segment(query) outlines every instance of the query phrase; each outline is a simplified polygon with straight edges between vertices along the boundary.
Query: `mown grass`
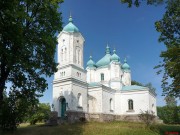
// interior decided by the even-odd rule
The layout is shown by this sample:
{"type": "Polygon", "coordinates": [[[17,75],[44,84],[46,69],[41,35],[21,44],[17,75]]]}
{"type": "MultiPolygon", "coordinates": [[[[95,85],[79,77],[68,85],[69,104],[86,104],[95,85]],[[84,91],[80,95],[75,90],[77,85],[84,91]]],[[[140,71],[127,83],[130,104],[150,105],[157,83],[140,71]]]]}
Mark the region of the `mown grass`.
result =
{"type": "Polygon", "coordinates": [[[65,124],[64,125],[52,126],[46,126],[43,124],[39,124],[32,126],[31,126],[28,124],[21,124],[21,125],[17,130],[17,131],[9,133],[10,132],[3,133],[1,132],[2,135],[157,135],[161,134],[164,135],[167,131],[172,132],[179,132],[179,135],[180,135],[180,126],[162,125],[155,125],[151,127],[151,129],[145,127],[145,125],[141,123],[120,122],[111,122],[105,123],[93,122],[89,122],[87,123],[65,124]]]}

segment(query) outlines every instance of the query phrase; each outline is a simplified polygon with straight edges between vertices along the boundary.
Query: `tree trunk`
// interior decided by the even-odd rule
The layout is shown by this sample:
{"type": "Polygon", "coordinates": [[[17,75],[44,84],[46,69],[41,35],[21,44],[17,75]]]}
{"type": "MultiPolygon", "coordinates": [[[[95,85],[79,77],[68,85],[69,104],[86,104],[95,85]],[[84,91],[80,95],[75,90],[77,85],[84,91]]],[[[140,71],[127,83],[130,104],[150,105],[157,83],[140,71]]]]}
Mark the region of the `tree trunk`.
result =
{"type": "Polygon", "coordinates": [[[5,89],[5,85],[10,71],[8,67],[6,71],[5,72],[5,67],[4,69],[3,65],[1,65],[1,71],[0,84],[0,108],[3,102],[3,93],[5,89]]]}
{"type": "Polygon", "coordinates": [[[1,108],[3,101],[3,92],[5,88],[5,81],[2,80],[2,77],[0,80],[0,108],[1,108]]]}

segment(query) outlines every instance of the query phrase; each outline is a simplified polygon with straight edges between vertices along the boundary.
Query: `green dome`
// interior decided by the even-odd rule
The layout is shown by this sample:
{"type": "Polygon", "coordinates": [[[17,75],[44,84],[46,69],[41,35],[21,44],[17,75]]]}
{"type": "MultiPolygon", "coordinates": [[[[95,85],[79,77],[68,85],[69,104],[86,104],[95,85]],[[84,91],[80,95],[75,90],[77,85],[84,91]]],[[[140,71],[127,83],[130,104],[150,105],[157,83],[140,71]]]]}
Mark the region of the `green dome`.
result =
{"type": "Polygon", "coordinates": [[[111,58],[110,60],[111,56],[110,53],[110,49],[108,45],[106,48],[106,55],[102,58],[96,63],[96,66],[99,67],[105,66],[110,64],[111,58]]]}
{"type": "Polygon", "coordinates": [[[120,60],[119,56],[116,54],[116,50],[114,48],[113,53],[113,54],[110,59],[111,59],[111,61],[119,62],[120,60]]]}
{"type": "Polygon", "coordinates": [[[91,57],[90,55],[89,60],[87,63],[87,67],[96,67],[95,63],[92,59],[92,55],[91,57]]]}
{"type": "Polygon", "coordinates": [[[122,65],[122,69],[125,71],[130,71],[130,67],[127,63],[127,61],[125,57],[124,64],[122,65]]]}
{"type": "Polygon", "coordinates": [[[79,29],[73,24],[73,20],[71,16],[70,15],[69,22],[63,29],[63,31],[70,32],[79,32],[79,29]]]}

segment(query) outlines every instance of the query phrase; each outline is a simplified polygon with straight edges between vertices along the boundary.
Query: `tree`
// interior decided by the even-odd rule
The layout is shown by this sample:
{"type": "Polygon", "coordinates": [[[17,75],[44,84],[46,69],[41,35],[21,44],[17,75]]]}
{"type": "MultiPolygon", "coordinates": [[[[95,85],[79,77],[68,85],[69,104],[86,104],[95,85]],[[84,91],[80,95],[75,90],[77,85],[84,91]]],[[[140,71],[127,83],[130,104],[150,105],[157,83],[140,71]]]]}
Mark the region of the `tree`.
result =
{"type": "Polygon", "coordinates": [[[131,83],[131,85],[134,85],[143,86],[143,84],[138,82],[134,80],[132,80],[131,83]]]}
{"type": "MultiPolygon", "coordinates": [[[[139,7],[141,3],[142,2],[145,0],[120,0],[122,4],[123,3],[127,3],[128,5],[128,7],[132,7],[133,5],[137,7],[139,7]]],[[[162,2],[166,0],[146,0],[146,4],[149,5],[157,5],[162,3],[164,3],[162,2]]]]}
{"type": "Polygon", "coordinates": [[[161,107],[157,107],[157,114],[159,118],[163,120],[164,123],[171,124],[180,124],[180,106],[163,106],[161,107]]]}
{"type": "Polygon", "coordinates": [[[166,106],[161,107],[157,107],[157,115],[160,116],[158,117],[164,121],[164,123],[173,124],[179,124],[180,122],[180,106],[177,106],[177,102],[175,98],[173,97],[168,95],[168,96],[165,97],[166,105],[166,106]]]}
{"type": "Polygon", "coordinates": [[[26,91],[12,90],[12,92],[11,90],[6,98],[4,98],[4,103],[3,101],[2,108],[0,110],[0,129],[5,130],[15,130],[17,127],[23,120],[26,115],[27,111],[30,111],[27,109],[31,106],[36,106],[38,102],[38,99],[34,97],[30,96],[32,95],[31,92],[33,91],[27,91],[28,93],[27,95],[26,91]]]}
{"type": "Polygon", "coordinates": [[[49,119],[50,111],[51,113],[50,106],[51,105],[44,103],[39,103],[35,108],[29,107],[29,111],[27,113],[28,118],[27,116],[25,119],[30,122],[31,126],[32,125],[36,124],[36,122],[43,122],[49,119]]]}
{"type": "Polygon", "coordinates": [[[155,89],[152,85],[152,83],[148,83],[143,86],[150,88],[148,89],[154,92],[156,91],[156,87],[155,89]]]}
{"type": "MultiPolygon", "coordinates": [[[[159,41],[164,43],[166,46],[167,50],[160,53],[162,54],[159,56],[163,58],[163,63],[156,67],[159,68],[163,68],[164,73],[162,81],[162,85],[164,95],[168,95],[180,98],[180,28],[180,9],[179,4],[180,6],[180,0],[170,0],[172,1],[168,1],[168,4],[166,8],[167,10],[164,15],[163,18],[155,23],[157,31],[161,33],[160,38],[159,36],[159,41]],[[171,80],[169,84],[169,82],[170,78],[171,80]]],[[[163,70],[161,70],[157,73],[159,73],[163,70]]]]}
{"type": "MultiPolygon", "coordinates": [[[[180,6],[180,0],[147,0],[147,4],[151,4],[149,5],[155,4],[166,3],[166,11],[162,19],[156,22],[155,23],[156,30],[161,33],[160,37],[159,38],[159,42],[163,42],[166,46],[166,50],[162,52],[161,51],[160,57],[164,60],[159,65],[154,68],[160,68],[160,70],[156,73],[162,73],[162,71],[164,71],[162,81],[163,95],[169,95],[177,97],[180,97],[180,57],[180,28],[180,24],[179,20],[180,16],[180,9],[179,4],[180,6]]],[[[130,7],[134,4],[137,8],[143,0],[121,0],[122,3],[128,3],[129,8],[130,7]]]]}
{"type": "Polygon", "coordinates": [[[61,14],[59,11],[59,5],[63,0],[41,0],[37,1],[33,0],[12,0],[14,1],[1,0],[0,3],[0,66],[0,107],[2,106],[3,96],[3,92],[5,89],[7,83],[11,84],[11,90],[15,90],[22,91],[25,95],[30,94],[32,98],[41,96],[44,91],[47,87],[45,76],[48,77],[52,75],[56,70],[57,65],[54,58],[55,50],[57,42],[55,34],[62,29],[62,23],[61,14]],[[31,93],[28,92],[31,91],[31,93]]]}
{"type": "Polygon", "coordinates": [[[150,88],[148,89],[154,92],[157,90],[152,86],[152,83],[148,82],[150,83],[145,84],[145,85],[139,82],[132,80],[131,83],[131,85],[135,85],[142,86],[150,88]]]}
{"type": "Polygon", "coordinates": [[[172,107],[177,106],[177,102],[175,98],[171,96],[166,96],[165,98],[166,104],[167,106],[172,107]]]}
{"type": "Polygon", "coordinates": [[[143,113],[143,111],[138,115],[140,120],[146,124],[146,127],[149,127],[154,121],[156,117],[157,116],[155,116],[153,111],[147,111],[149,110],[145,111],[143,113]]]}

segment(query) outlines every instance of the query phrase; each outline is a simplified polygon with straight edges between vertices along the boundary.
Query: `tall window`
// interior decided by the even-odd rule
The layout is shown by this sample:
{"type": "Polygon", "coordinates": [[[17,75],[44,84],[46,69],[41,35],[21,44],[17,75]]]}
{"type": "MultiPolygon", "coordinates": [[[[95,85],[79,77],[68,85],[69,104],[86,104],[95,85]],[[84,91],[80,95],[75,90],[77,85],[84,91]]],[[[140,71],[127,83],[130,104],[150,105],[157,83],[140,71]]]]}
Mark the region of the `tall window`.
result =
{"type": "Polygon", "coordinates": [[[78,93],[77,100],[78,98],[78,106],[81,107],[82,107],[82,97],[81,93],[78,93]]]}
{"type": "Polygon", "coordinates": [[[78,63],[78,48],[76,46],[75,55],[75,63],[78,63]]]}
{"type": "Polygon", "coordinates": [[[63,63],[63,49],[61,49],[61,59],[63,63]]]}
{"type": "Polygon", "coordinates": [[[65,62],[67,59],[67,49],[65,47],[65,53],[64,51],[65,55],[64,58],[65,56],[65,62]]]}
{"type": "Polygon", "coordinates": [[[110,102],[110,111],[114,110],[113,109],[113,101],[111,97],[110,102]]]}
{"type": "Polygon", "coordinates": [[[78,64],[80,64],[80,50],[78,50],[78,64]]]}
{"type": "Polygon", "coordinates": [[[128,101],[128,106],[129,110],[133,110],[133,100],[131,99],[129,100],[128,101]]]}
{"type": "Polygon", "coordinates": [[[104,73],[101,73],[101,81],[104,81],[104,73]]]}

